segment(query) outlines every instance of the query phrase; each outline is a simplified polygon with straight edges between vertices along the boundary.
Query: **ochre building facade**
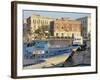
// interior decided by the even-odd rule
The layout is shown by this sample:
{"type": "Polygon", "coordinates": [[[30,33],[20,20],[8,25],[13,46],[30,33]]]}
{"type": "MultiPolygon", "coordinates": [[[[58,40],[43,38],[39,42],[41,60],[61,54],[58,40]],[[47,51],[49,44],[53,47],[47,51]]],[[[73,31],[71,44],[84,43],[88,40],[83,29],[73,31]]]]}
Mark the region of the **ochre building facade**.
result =
{"type": "Polygon", "coordinates": [[[53,21],[50,23],[50,28],[51,36],[60,37],[72,37],[73,35],[76,36],[81,36],[81,29],[80,22],[75,20],[69,20],[65,19],[67,20],[61,19],[53,21]]]}

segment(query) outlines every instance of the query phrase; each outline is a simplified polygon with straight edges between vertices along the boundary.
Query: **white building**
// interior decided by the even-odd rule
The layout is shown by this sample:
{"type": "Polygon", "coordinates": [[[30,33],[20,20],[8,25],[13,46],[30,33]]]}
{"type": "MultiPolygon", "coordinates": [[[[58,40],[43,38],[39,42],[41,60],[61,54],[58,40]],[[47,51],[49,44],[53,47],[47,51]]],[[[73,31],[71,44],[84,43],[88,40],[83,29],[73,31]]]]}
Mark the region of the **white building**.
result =
{"type": "Polygon", "coordinates": [[[84,38],[89,37],[91,33],[91,16],[86,16],[84,17],[76,19],[81,22],[81,33],[84,38]]]}

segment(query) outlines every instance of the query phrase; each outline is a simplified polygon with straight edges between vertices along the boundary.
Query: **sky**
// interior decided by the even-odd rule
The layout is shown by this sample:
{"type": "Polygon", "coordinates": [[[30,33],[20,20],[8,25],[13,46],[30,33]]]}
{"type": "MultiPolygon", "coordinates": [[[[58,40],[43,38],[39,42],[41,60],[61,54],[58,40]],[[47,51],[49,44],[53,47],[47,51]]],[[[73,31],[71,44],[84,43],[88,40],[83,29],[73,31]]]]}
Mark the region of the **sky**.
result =
{"type": "Polygon", "coordinates": [[[45,16],[52,18],[59,18],[63,17],[66,18],[64,17],[68,18],[68,17],[72,19],[75,19],[87,16],[90,16],[92,14],[88,13],[81,13],[73,12],[75,13],[71,12],[63,12],[49,11],[42,11],[28,10],[24,10],[23,13],[23,17],[24,19],[29,17],[30,16],[34,14],[38,15],[45,16]]]}

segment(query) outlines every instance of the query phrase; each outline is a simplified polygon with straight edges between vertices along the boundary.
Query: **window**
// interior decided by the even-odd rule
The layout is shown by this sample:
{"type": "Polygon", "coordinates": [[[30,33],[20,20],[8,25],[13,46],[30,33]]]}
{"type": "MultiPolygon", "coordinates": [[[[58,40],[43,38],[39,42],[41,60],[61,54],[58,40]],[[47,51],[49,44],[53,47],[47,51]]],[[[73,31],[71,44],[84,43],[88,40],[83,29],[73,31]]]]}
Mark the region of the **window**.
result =
{"type": "Polygon", "coordinates": [[[62,28],[63,29],[64,29],[63,25],[62,28]]]}
{"type": "Polygon", "coordinates": [[[36,29],[36,26],[34,26],[34,29],[36,29]]]}
{"type": "Polygon", "coordinates": [[[58,26],[55,27],[58,29],[58,26]]]}
{"type": "Polygon", "coordinates": [[[64,33],[61,34],[63,38],[64,34],[64,33]]]}
{"type": "Polygon", "coordinates": [[[36,20],[33,20],[34,25],[36,22],[36,20]]]}
{"type": "Polygon", "coordinates": [[[36,20],[34,20],[34,23],[36,23],[36,20]]]}
{"type": "Polygon", "coordinates": [[[40,23],[40,19],[38,22],[40,23]]]}
{"type": "Polygon", "coordinates": [[[58,36],[58,33],[56,33],[56,36],[58,36]]]}

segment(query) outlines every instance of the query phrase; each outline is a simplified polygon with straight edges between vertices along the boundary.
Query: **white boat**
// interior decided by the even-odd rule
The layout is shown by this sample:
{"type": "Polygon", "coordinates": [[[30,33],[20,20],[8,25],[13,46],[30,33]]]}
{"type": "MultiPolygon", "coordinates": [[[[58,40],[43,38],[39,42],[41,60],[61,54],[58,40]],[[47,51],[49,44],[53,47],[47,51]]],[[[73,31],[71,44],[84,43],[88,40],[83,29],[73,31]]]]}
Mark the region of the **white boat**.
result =
{"type": "Polygon", "coordinates": [[[76,45],[76,44],[79,45],[83,45],[83,40],[82,36],[74,36],[73,41],[73,43],[71,44],[76,45]]]}
{"type": "Polygon", "coordinates": [[[81,49],[81,45],[83,45],[83,37],[81,36],[73,36],[73,40],[72,45],[71,47],[73,51],[78,51],[76,50],[81,49]]]}

